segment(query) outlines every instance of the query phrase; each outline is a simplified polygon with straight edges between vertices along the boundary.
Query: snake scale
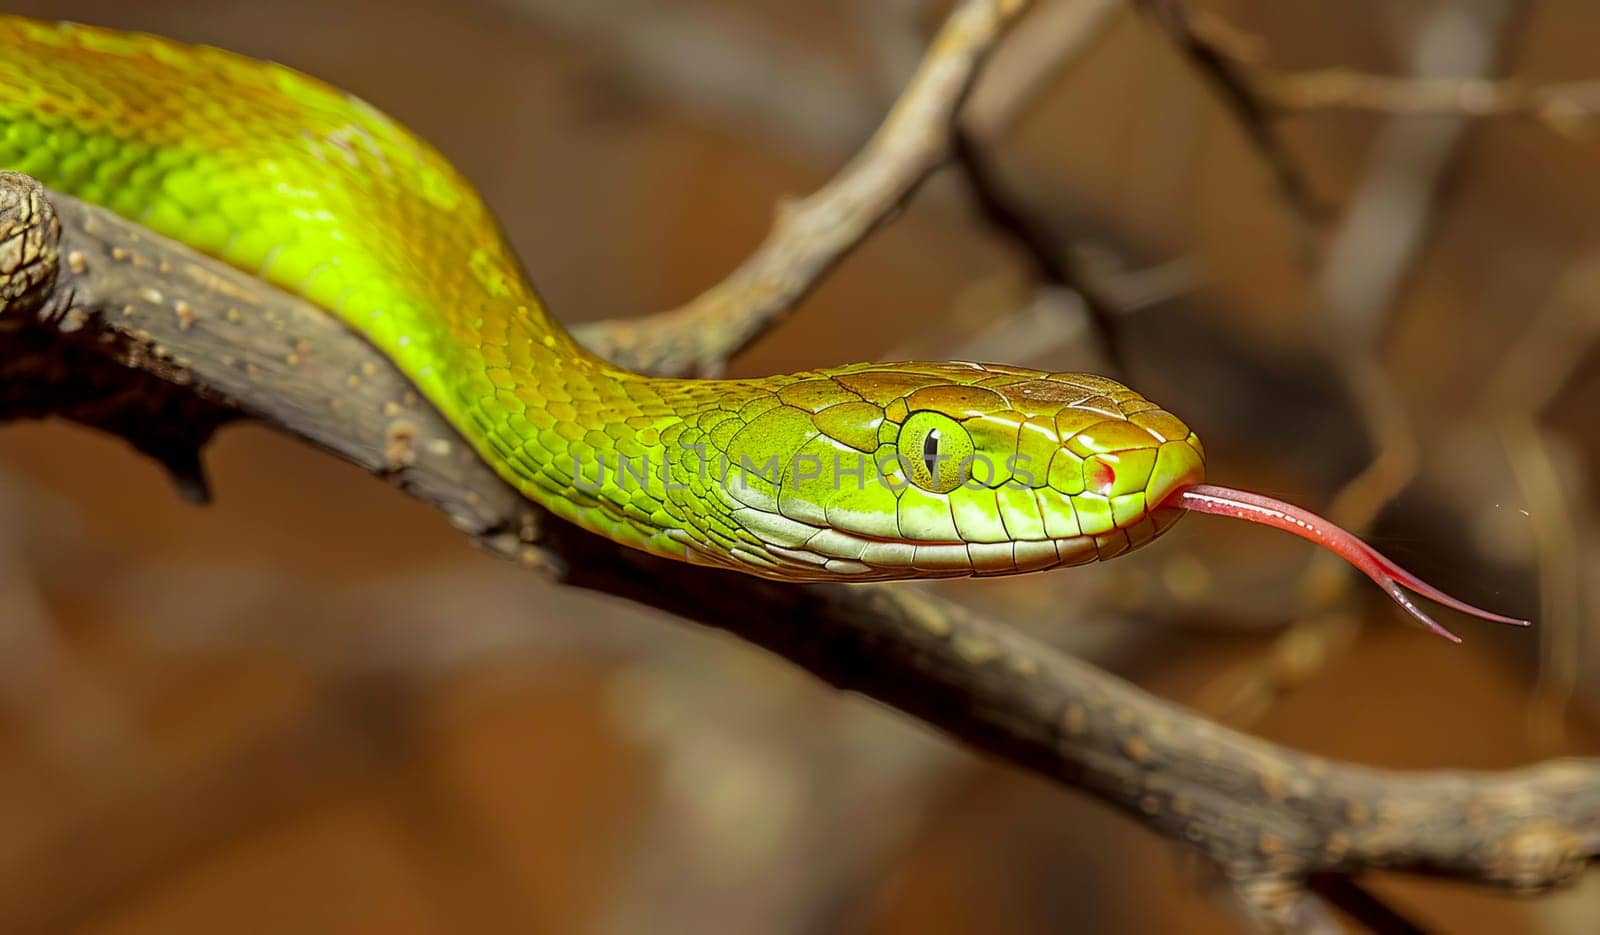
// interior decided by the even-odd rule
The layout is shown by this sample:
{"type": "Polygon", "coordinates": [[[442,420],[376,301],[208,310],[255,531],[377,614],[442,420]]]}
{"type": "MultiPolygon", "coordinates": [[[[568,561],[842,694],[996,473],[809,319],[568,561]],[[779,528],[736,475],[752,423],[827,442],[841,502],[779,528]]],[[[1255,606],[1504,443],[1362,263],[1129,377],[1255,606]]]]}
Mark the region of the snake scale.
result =
{"type": "Polygon", "coordinates": [[[1445,633],[1406,597],[1400,585],[1480,616],[1511,621],[1462,604],[1430,588],[1322,518],[1255,494],[1204,484],[1203,445],[1182,419],[1104,376],[957,362],[862,363],[756,379],[656,379],[618,368],[582,349],[547,312],[488,208],[468,181],[435,149],[365,102],[287,67],[148,35],[0,15],[0,167],[32,175],[49,187],[111,210],[317,304],[382,350],[506,481],[548,510],[613,540],[664,556],[786,580],[870,580],[1020,573],[1111,558],[1156,539],[1188,509],[1222,513],[1280,526],[1342,553],[1432,628],[1445,633]]]}

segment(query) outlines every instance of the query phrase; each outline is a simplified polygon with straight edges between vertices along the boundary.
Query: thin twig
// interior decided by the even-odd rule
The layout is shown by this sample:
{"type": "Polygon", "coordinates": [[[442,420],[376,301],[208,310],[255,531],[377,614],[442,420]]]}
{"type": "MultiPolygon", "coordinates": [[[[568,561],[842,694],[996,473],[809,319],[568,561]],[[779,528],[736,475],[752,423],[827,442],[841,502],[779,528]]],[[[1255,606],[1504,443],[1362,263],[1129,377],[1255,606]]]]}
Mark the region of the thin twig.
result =
{"type": "MultiPolygon", "coordinates": [[[[1473,73],[1476,69],[1447,74],[1390,75],[1368,72],[1344,66],[1294,71],[1277,69],[1265,64],[1260,41],[1211,14],[1190,20],[1189,35],[1223,63],[1262,116],[1274,120],[1293,113],[1340,110],[1396,117],[1438,117],[1462,119],[1519,118],[1531,120],[1559,135],[1580,141],[1592,140],[1600,126],[1600,79],[1540,83],[1516,77],[1495,78],[1473,73]]],[[[1462,48],[1447,49],[1447,57],[1460,57],[1462,48]]]]}
{"type": "Polygon", "coordinates": [[[1271,171],[1280,194],[1301,224],[1304,250],[1309,257],[1314,232],[1328,220],[1329,210],[1313,190],[1300,164],[1281,137],[1274,122],[1272,109],[1242,72],[1237,63],[1197,28],[1181,0],[1139,0],[1167,33],[1176,47],[1207,82],[1230,112],[1271,171]]]}
{"type": "Polygon", "coordinates": [[[633,367],[661,373],[716,375],[732,356],[787,314],[844,256],[890,216],[950,154],[950,126],[979,69],[1006,30],[1029,6],[1028,0],[966,0],[956,8],[933,41],[915,76],[865,148],[838,174],[814,194],[783,206],[763,245],[722,282],[680,308],[641,320],[610,323],[605,330],[577,329],[578,338],[599,353],[633,367]]]}
{"type": "Polygon", "coordinates": [[[1005,193],[978,141],[966,128],[957,126],[953,134],[953,155],[980,211],[994,229],[1002,232],[1015,242],[1028,260],[1036,278],[1046,284],[1071,290],[1078,295],[1105,356],[1116,371],[1125,370],[1125,351],[1119,339],[1116,308],[1071,250],[1062,250],[1056,239],[1005,193]]]}
{"type": "Polygon", "coordinates": [[[1595,80],[1541,84],[1532,84],[1516,78],[1498,79],[1464,77],[1425,78],[1371,74],[1343,67],[1300,72],[1276,72],[1264,69],[1251,69],[1251,81],[1274,108],[1286,112],[1345,110],[1393,116],[1471,118],[1522,118],[1532,120],[1558,135],[1581,141],[1592,140],[1600,126],[1600,82],[1595,80]]]}
{"type": "MultiPolygon", "coordinates": [[[[999,70],[989,69],[985,80],[970,88],[928,68],[935,58],[968,57],[983,50],[964,44],[991,40],[973,33],[957,34],[962,44],[926,56],[922,72],[905,89],[898,112],[908,109],[903,102],[916,97],[927,99],[915,124],[902,120],[896,134],[906,135],[909,130],[930,135],[955,129],[957,112],[961,113],[960,126],[986,139],[997,138],[1046,89],[1049,79],[1080,59],[1115,19],[1121,0],[1056,0],[1031,17],[1013,44],[1021,44],[1021,54],[1003,57],[999,70]]],[[[575,335],[594,352],[639,371],[663,376],[718,373],[729,356],[781,321],[789,305],[803,297],[802,283],[793,285],[787,299],[729,280],[688,306],[643,320],[617,319],[576,326],[575,335]]],[[[871,163],[877,166],[872,184],[882,189],[872,196],[886,217],[898,208],[896,193],[910,193],[946,156],[901,147],[858,158],[847,171],[865,179],[871,163]]],[[[806,233],[798,226],[780,224],[740,271],[756,268],[762,255],[818,247],[801,241],[806,233]],[[783,240],[796,241],[792,247],[779,247],[783,240]]],[[[859,192],[841,183],[843,174],[829,188],[814,194],[805,203],[818,214],[843,214],[856,209],[843,203],[846,198],[859,198],[859,192]]],[[[840,243],[825,248],[843,255],[852,232],[841,231],[840,243]]],[[[781,109],[794,103],[787,95],[777,95],[767,109],[781,109]]],[[[856,222],[852,236],[864,237],[872,226],[856,222]]],[[[648,69],[654,60],[647,56],[640,66],[648,69]]],[[[561,2],[533,6],[565,8],[561,2]]],[[[893,112],[879,133],[886,134],[893,112]]],[[[1061,262],[1086,266],[1070,258],[1061,262]]]]}
{"type": "Polygon", "coordinates": [[[1064,73],[1082,61],[1127,8],[1123,0],[1058,0],[1041,4],[1008,38],[1006,53],[987,67],[982,81],[973,90],[961,117],[964,127],[980,140],[999,140],[1057,83],[1064,73]]]}

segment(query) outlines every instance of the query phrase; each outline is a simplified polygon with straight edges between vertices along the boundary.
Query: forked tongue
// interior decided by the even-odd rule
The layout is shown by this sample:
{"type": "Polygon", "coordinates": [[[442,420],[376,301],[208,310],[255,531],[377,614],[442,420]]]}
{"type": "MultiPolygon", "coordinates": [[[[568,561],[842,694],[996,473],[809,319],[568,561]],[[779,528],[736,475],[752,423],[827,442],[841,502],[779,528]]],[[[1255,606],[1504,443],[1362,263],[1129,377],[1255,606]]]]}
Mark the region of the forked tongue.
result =
{"type": "Polygon", "coordinates": [[[1439,624],[1414,602],[1407,590],[1469,615],[1496,622],[1521,626],[1531,625],[1529,621],[1496,614],[1463,602],[1437,589],[1405,570],[1351,533],[1322,517],[1293,505],[1260,494],[1209,484],[1197,484],[1181,490],[1168,501],[1167,505],[1195,511],[1237,518],[1278,528],[1313,542],[1340,556],[1379,585],[1405,610],[1432,631],[1454,642],[1460,643],[1460,638],[1439,624]]]}

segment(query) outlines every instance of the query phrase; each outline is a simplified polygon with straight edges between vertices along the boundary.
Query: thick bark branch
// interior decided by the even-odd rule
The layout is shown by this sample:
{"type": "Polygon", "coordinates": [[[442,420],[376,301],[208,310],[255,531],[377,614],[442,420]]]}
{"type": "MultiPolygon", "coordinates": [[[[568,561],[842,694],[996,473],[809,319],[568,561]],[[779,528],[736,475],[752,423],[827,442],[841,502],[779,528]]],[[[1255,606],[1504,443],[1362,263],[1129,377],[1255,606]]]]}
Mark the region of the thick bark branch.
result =
{"type": "Polygon", "coordinates": [[[547,516],[503,485],[377,351],[315,307],[96,208],[43,190],[25,176],[0,175],[0,386],[0,419],[58,414],[112,431],[161,457],[192,485],[200,446],[216,424],[245,415],[275,425],[394,482],[410,494],[441,508],[459,528],[496,554],[539,569],[559,582],[623,596],[726,631],[780,654],[836,686],[877,698],[995,755],[1094,794],[1156,830],[1208,853],[1267,920],[1293,929],[1321,915],[1302,884],[1316,874],[1350,875],[1375,867],[1444,875],[1522,892],[1569,883],[1600,850],[1600,761],[1570,759],[1503,773],[1382,771],[1308,757],[1222,728],[1019,633],[909,587],[790,586],[662,560],[620,547],[547,516]]]}

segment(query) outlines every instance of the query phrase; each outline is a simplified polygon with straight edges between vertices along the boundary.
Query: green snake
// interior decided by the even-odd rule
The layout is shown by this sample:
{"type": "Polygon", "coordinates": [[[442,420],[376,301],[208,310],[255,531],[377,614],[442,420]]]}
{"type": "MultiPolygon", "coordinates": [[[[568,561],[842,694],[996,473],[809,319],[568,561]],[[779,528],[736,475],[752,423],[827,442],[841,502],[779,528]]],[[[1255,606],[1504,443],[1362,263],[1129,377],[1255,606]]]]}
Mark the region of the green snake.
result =
{"type": "Polygon", "coordinates": [[[369,104],[287,67],[152,36],[0,15],[0,167],[31,175],[49,187],[108,209],[315,303],[367,339],[400,369],[502,478],[551,512],[625,545],[673,558],[789,581],[854,581],[1020,573],[1111,558],[1156,539],[1188,509],[1227,514],[1276,525],[1340,552],[1433,629],[1445,632],[1407,598],[1400,585],[1482,617],[1517,622],[1459,603],[1422,583],[1326,520],[1261,495],[1204,484],[1204,448],[1183,420],[1106,377],[971,363],[867,363],[747,380],[656,379],[621,369],[587,352],[547,313],[489,210],[469,182],[436,150],[369,104]]]}

